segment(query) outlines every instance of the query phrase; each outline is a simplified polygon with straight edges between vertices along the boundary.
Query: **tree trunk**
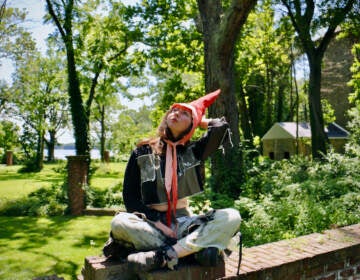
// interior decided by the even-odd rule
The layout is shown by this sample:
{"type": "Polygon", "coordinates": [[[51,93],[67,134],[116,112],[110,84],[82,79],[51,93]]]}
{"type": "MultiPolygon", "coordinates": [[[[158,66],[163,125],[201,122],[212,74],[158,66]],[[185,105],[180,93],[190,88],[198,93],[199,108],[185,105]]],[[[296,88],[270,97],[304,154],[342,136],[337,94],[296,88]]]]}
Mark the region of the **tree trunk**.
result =
{"type": "Polygon", "coordinates": [[[41,129],[38,133],[37,146],[36,151],[34,171],[40,172],[43,168],[44,147],[44,131],[42,130],[41,129]]]}
{"type": "Polygon", "coordinates": [[[239,130],[239,118],[237,104],[235,96],[234,61],[234,48],[241,28],[245,22],[250,11],[255,5],[256,1],[252,0],[243,1],[237,0],[233,1],[230,6],[224,13],[222,9],[220,0],[213,1],[203,0],[197,1],[202,23],[202,28],[204,45],[205,77],[205,89],[207,93],[220,88],[221,94],[214,104],[209,109],[210,116],[215,117],[224,116],[229,123],[232,141],[234,147],[229,143],[224,146],[225,151],[224,155],[218,153],[212,158],[213,190],[217,192],[225,192],[235,198],[240,194],[240,190],[237,186],[241,185],[242,177],[242,162],[240,157],[239,148],[240,139],[239,130]]]}
{"type": "Polygon", "coordinates": [[[55,153],[56,137],[56,131],[54,130],[48,130],[50,137],[49,141],[46,141],[47,149],[47,161],[51,162],[55,161],[55,153]]]}
{"type": "Polygon", "coordinates": [[[60,20],[61,16],[55,12],[52,1],[46,0],[48,12],[54,21],[60,33],[65,46],[67,58],[68,89],[70,108],[72,117],[72,121],[74,129],[75,146],[77,155],[81,155],[90,156],[89,127],[89,118],[84,106],[81,94],[80,84],[76,69],[76,64],[73,40],[72,23],[74,19],[74,0],[70,0],[62,3],[64,11],[63,19],[64,19],[63,25],[60,20]]]}
{"type": "Polygon", "coordinates": [[[98,106],[101,108],[99,109],[100,115],[100,128],[101,132],[100,139],[100,146],[101,162],[105,162],[105,143],[106,139],[105,132],[105,106],[103,105],[98,106]]]}
{"type": "Polygon", "coordinates": [[[314,54],[308,54],[309,64],[310,68],[309,87],[308,93],[309,107],[311,130],[311,136],[312,154],[313,158],[321,158],[326,155],[327,147],[327,138],[326,134],[324,130],[324,123],[322,110],[321,103],[321,71],[322,55],[318,53],[314,54]]]}
{"type": "Polygon", "coordinates": [[[276,117],[276,121],[279,122],[283,120],[284,111],[284,107],[285,85],[280,83],[277,96],[277,102],[276,117]]]}
{"type": "Polygon", "coordinates": [[[85,111],[80,89],[80,85],[76,70],[75,57],[71,38],[68,38],[68,42],[65,42],[67,51],[67,62],[69,85],[69,99],[74,130],[75,144],[76,151],[76,155],[84,155],[89,156],[90,154],[89,132],[89,121],[87,115],[85,111]]]}
{"type": "Polygon", "coordinates": [[[240,121],[244,139],[248,141],[252,144],[253,142],[253,133],[252,126],[249,113],[248,106],[247,108],[245,93],[242,87],[240,89],[239,103],[240,115],[240,121]]]}

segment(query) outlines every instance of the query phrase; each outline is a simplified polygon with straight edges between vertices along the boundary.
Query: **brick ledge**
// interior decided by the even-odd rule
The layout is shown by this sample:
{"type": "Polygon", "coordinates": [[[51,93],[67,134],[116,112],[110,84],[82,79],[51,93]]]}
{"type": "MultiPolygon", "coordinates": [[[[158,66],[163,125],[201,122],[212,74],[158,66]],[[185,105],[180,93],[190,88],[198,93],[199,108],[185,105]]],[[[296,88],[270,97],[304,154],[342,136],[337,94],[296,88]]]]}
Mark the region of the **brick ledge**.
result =
{"type": "Polygon", "coordinates": [[[226,261],[226,276],[220,279],[254,279],[258,280],[263,279],[315,279],[315,267],[318,269],[320,274],[337,274],[331,271],[334,265],[340,267],[336,271],[349,267],[354,266],[354,275],[359,278],[328,278],[331,279],[360,279],[360,224],[353,225],[324,231],[323,233],[315,233],[287,240],[283,240],[243,249],[242,263],[240,269],[240,274],[236,276],[238,254],[234,251],[226,261]]]}
{"type": "MultiPolygon", "coordinates": [[[[190,280],[205,279],[221,279],[262,280],[360,280],[360,223],[349,226],[325,231],[321,233],[315,233],[288,240],[284,240],[243,249],[242,261],[239,275],[236,275],[238,263],[238,253],[234,252],[224,259],[226,264],[213,269],[192,265],[185,266],[176,271],[161,270],[142,275],[141,279],[171,280],[182,279],[190,280]]],[[[133,279],[128,273],[126,264],[117,262],[110,262],[100,257],[86,257],[82,275],[84,280],[94,280],[133,279]]]]}

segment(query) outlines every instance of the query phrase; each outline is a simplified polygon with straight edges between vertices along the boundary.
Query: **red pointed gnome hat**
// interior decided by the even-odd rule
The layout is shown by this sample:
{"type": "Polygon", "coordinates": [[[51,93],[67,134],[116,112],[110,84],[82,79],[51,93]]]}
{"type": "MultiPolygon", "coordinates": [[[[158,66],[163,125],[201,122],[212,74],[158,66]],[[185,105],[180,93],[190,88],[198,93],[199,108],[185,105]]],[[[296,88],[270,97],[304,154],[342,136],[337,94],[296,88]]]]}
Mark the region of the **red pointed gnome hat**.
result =
{"type": "Polygon", "coordinates": [[[189,103],[176,103],[172,105],[170,109],[177,108],[181,108],[192,111],[192,124],[193,122],[192,128],[188,134],[186,135],[181,139],[179,144],[183,144],[187,142],[192,136],[196,128],[199,126],[207,108],[212,104],[213,104],[218,97],[220,95],[221,91],[220,89],[216,90],[216,91],[209,93],[204,96],[197,99],[189,103]]]}

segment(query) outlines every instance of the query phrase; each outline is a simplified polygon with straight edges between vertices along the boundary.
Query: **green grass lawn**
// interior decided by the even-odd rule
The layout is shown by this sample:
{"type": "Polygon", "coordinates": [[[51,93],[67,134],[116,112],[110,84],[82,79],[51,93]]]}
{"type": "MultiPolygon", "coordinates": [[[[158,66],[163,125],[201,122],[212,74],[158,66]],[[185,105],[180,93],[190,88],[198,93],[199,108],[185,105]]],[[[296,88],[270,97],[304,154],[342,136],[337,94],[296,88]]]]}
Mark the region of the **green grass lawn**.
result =
{"type": "MultiPolygon", "coordinates": [[[[67,280],[74,279],[81,273],[85,257],[100,255],[102,247],[108,237],[112,217],[106,216],[102,217],[90,216],[73,217],[69,216],[51,217],[10,217],[0,216],[0,279],[27,280],[42,276],[57,275],[63,277],[67,280]]],[[[64,175],[54,170],[65,167],[65,163],[60,164],[45,164],[44,169],[38,173],[27,173],[21,174],[17,172],[22,166],[10,166],[0,165],[0,200],[19,199],[42,187],[50,186],[54,183],[61,183],[64,179],[64,175]]],[[[102,189],[111,187],[122,181],[126,163],[114,163],[106,164],[94,163],[96,170],[92,177],[91,186],[102,189]]]]}
{"type": "MultiPolygon", "coordinates": [[[[32,192],[42,187],[50,186],[54,183],[62,182],[64,179],[62,174],[55,171],[56,169],[65,168],[65,163],[59,163],[55,164],[45,164],[43,170],[38,173],[18,173],[18,170],[22,167],[18,165],[12,166],[0,165],[0,199],[14,199],[26,196],[32,192]]],[[[110,164],[92,163],[97,168],[91,179],[91,186],[102,189],[114,186],[122,181],[126,163],[122,162],[120,163],[108,163],[110,164]]]]}
{"type": "Polygon", "coordinates": [[[41,172],[37,173],[18,173],[18,170],[22,167],[18,165],[12,166],[0,165],[0,198],[5,199],[13,199],[18,198],[22,196],[26,196],[30,193],[42,187],[49,186],[54,183],[59,182],[63,180],[63,176],[59,173],[55,172],[54,168],[61,166],[58,164],[46,164],[41,172]]]}
{"type": "Polygon", "coordinates": [[[76,279],[76,276],[81,274],[81,270],[86,256],[95,256],[100,255],[103,244],[107,240],[109,232],[111,217],[81,216],[83,217],[57,217],[45,218],[23,217],[0,217],[0,279],[26,280],[41,276],[57,275],[63,277],[68,280],[72,279],[76,279]]]}
{"type": "Polygon", "coordinates": [[[122,184],[125,169],[126,165],[126,162],[122,162],[118,163],[111,163],[107,164],[99,163],[94,163],[94,166],[97,168],[91,179],[91,186],[93,187],[102,189],[106,188],[111,187],[121,182],[122,184]]]}

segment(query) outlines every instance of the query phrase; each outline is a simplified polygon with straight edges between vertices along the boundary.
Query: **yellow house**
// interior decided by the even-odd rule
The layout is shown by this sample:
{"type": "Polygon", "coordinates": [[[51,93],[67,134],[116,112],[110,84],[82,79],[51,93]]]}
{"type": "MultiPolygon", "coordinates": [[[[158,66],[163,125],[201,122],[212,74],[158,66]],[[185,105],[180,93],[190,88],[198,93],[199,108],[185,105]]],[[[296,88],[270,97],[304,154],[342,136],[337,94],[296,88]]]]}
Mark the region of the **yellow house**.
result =
{"type": "MultiPolygon", "coordinates": [[[[292,122],[279,122],[274,124],[262,138],[263,151],[263,155],[268,157],[271,159],[279,160],[289,158],[297,153],[296,147],[298,147],[298,153],[304,155],[311,155],[311,131],[310,124],[304,122],[300,123],[292,122]]],[[[335,123],[330,123],[325,130],[330,143],[330,144],[336,152],[342,153],[344,150],[344,146],[349,136],[349,132],[335,123]]]]}

